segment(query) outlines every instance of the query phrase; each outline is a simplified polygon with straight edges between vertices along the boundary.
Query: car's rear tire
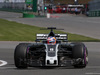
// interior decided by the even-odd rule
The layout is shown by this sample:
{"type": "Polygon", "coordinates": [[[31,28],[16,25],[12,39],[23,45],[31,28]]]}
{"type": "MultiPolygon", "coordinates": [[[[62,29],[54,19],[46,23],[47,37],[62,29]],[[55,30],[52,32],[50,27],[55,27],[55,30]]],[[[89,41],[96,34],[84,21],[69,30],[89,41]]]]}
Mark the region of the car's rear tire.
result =
{"type": "Polygon", "coordinates": [[[27,68],[28,67],[27,64],[27,58],[26,60],[27,54],[27,45],[28,47],[29,43],[20,43],[20,44],[16,46],[14,53],[14,58],[15,66],[18,68],[27,68]]]}
{"type": "Polygon", "coordinates": [[[73,59],[76,59],[81,58],[82,60],[82,62],[73,66],[76,68],[85,68],[88,62],[88,51],[86,47],[83,43],[74,43],[73,50],[72,48],[72,53],[73,59]]]}

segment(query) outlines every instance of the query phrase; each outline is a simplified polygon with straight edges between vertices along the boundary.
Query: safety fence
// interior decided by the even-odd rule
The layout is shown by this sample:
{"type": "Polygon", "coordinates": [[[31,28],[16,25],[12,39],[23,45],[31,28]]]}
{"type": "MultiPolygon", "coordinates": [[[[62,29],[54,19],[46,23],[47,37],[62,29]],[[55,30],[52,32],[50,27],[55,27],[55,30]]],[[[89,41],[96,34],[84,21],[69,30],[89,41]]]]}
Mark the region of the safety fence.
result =
{"type": "Polygon", "coordinates": [[[21,3],[17,2],[19,3],[11,3],[13,2],[6,3],[2,3],[1,1],[0,6],[0,10],[3,11],[18,12],[29,12],[33,10],[31,9],[32,10],[28,9],[28,8],[24,2],[23,3],[19,2],[21,3]]]}
{"type": "Polygon", "coordinates": [[[32,12],[32,10],[22,9],[18,9],[6,8],[0,8],[0,11],[5,11],[12,12],[16,12],[20,13],[25,12],[32,12]]]}
{"type": "Polygon", "coordinates": [[[0,8],[16,8],[21,9],[25,8],[25,3],[23,2],[19,2],[15,3],[11,2],[4,3],[6,2],[2,3],[1,1],[0,6],[0,8]]]}
{"type": "Polygon", "coordinates": [[[89,16],[92,17],[100,17],[100,0],[93,0],[89,2],[89,8],[88,6],[89,10],[89,16]]]}
{"type": "Polygon", "coordinates": [[[90,11],[93,11],[100,10],[100,0],[93,0],[88,3],[89,5],[89,7],[88,7],[90,11]]]}
{"type": "Polygon", "coordinates": [[[100,17],[100,10],[96,11],[89,11],[89,17],[100,17]]]}

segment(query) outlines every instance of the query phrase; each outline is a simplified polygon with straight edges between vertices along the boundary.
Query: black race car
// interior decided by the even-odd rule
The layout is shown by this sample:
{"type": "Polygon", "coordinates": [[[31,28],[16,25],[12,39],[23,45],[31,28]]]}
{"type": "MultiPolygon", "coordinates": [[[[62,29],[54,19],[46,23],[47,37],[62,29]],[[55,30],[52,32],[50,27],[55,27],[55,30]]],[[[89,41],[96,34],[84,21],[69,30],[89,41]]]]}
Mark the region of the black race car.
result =
{"type": "Polygon", "coordinates": [[[36,42],[34,43],[20,43],[20,44],[16,46],[14,53],[14,58],[15,66],[18,68],[24,68],[38,66],[69,66],[69,64],[75,67],[76,68],[82,68],[86,67],[86,66],[88,62],[88,51],[86,46],[82,43],[68,43],[67,36],[69,35],[65,34],[55,34],[53,31],[53,29],[57,29],[54,27],[50,27],[46,28],[51,30],[49,34],[37,34],[36,42]]]}

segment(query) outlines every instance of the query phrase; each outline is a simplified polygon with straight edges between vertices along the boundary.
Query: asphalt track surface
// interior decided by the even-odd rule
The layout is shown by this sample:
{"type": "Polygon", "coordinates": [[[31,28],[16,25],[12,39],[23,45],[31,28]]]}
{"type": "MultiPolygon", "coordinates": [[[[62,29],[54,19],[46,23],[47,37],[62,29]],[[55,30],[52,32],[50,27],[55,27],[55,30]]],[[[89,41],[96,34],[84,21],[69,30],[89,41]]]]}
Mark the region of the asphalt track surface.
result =
{"type": "MultiPolygon", "coordinates": [[[[72,67],[63,67],[47,68],[34,67],[30,68],[30,67],[27,69],[17,69],[14,64],[14,50],[17,44],[21,42],[5,42],[1,41],[0,44],[0,60],[3,60],[8,62],[8,64],[4,66],[0,67],[0,75],[100,75],[100,44],[99,42],[95,42],[85,43],[88,49],[89,53],[89,62],[86,68],[80,69],[76,69],[72,67]]],[[[39,26],[43,27],[54,26],[58,27],[59,28],[64,28],[66,32],[76,33],[97,38],[99,38],[100,40],[100,25],[99,27],[100,23],[100,18],[88,18],[84,16],[68,15],[65,16],[65,14],[63,15],[55,15],[59,17],[55,18],[54,17],[49,19],[43,18],[35,18],[33,19],[21,18],[22,16],[22,14],[14,13],[4,12],[0,12],[0,18],[6,19],[12,21],[14,21],[27,24],[39,26]]],[[[54,14],[53,16],[55,16],[54,14]]]]}
{"type": "Polygon", "coordinates": [[[89,52],[89,62],[86,68],[80,69],[76,69],[71,66],[65,67],[58,67],[50,68],[52,67],[48,68],[34,67],[30,67],[27,69],[17,69],[14,64],[14,50],[17,44],[21,42],[9,42],[11,41],[7,42],[2,42],[4,41],[0,42],[0,59],[8,62],[8,64],[4,66],[0,67],[0,75],[100,75],[100,49],[99,51],[100,47],[100,43],[99,42],[97,43],[98,42],[85,43],[88,48],[89,52]]]}
{"type": "Polygon", "coordinates": [[[52,14],[52,17],[54,18],[50,18],[48,19],[44,17],[34,18],[22,18],[22,13],[16,13],[4,12],[0,12],[0,18],[6,19],[10,21],[15,21],[21,23],[32,25],[43,27],[49,27],[47,26],[52,27],[63,28],[65,32],[68,32],[73,33],[83,35],[95,38],[100,39],[100,17],[89,17],[76,15],[62,14],[52,14]]]}

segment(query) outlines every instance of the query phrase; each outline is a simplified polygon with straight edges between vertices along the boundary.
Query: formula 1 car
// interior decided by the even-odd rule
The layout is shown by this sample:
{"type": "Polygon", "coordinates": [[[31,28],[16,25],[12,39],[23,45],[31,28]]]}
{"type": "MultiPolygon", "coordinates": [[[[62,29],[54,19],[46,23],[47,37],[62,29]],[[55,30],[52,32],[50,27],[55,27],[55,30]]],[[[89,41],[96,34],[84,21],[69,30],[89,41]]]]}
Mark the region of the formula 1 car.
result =
{"type": "Polygon", "coordinates": [[[24,68],[33,67],[37,65],[38,66],[54,66],[52,67],[57,66],[69,66],[69,63],[72,67],[73,66],[76,68],[85,68],[88,63],[88,51],[86,46],[82,43],[77,43],[79,42],[73,43],[68,43],[68,35],[66,34],[56,34],[52,31],[57,28],[55,27],[48,27],[47,29],[51,30],[49,34],[37,34],[36,41],[35,43],[21,43],[16,46],[14,53],[14,58],[15,66],[18,68],[24,68]]]}

